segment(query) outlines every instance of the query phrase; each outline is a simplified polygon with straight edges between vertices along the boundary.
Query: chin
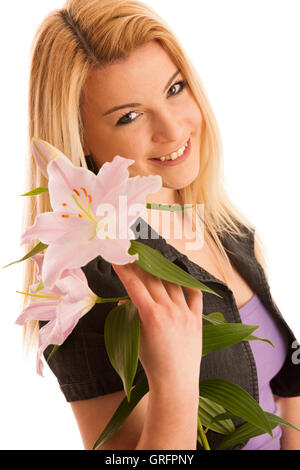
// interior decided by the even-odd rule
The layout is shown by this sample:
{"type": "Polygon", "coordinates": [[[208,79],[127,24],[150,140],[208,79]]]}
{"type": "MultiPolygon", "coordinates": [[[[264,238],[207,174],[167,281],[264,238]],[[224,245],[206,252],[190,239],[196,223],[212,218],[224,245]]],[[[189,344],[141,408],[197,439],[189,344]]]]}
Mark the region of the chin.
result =
{"type": "Polygon", "coordinates": [[[173,188],[179,190],[183,189],[187,187],[192,183],[193,183],[194,179],[192,179],[192,180],[185,183],[181,185],[177,185],[176,188],[173,188]]]}
{"type": "Polygon", "coordinates": [[[179,190],[184,188],[188,186],[194,182],[197,178],[199,173],[199,167],[196,172],[195,170],[192,174],[187,175],[185,178],[180,178],[180,179],[176,184],[176,186],[174,185],[173,189],[175,189],[179,190]]]}

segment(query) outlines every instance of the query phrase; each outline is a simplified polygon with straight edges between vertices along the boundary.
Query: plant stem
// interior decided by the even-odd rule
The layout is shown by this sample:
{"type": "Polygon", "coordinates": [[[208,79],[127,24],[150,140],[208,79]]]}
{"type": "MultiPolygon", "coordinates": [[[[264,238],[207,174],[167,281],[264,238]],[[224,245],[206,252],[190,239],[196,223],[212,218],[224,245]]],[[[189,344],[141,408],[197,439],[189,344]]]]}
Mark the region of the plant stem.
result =
{"type": "Polygon", "coordinates": [[[110,298],[104,298],[98,297],[96,303],[107,303],[116,302],[120,300],[128,300],[130,299],[129,296],[122,296],[124,297],[110,298]]]}
{"type": "Polygon", "coordinates": [[[199,416],[198,417],[198,431],[200,435],[201,441],[202,446],[203,444],[204,450],[211,450],[205,433],[203,430],[201,422],[199,416]]]}

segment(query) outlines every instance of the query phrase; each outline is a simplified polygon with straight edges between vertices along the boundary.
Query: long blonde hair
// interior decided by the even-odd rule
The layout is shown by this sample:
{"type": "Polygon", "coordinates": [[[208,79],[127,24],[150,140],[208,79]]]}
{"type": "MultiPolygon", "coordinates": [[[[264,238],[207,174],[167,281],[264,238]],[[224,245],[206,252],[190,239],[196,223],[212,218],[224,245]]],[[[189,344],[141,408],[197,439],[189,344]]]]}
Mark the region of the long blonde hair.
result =
{"type": "MultiPolygon", "coordinates": [[[[83,88],[88,73],[94,68],[111,64],[117,60],[124,59],[136,48],[152,40],[158,41],[182,72],[194,97],[201,109],[203,116],[203,128],[201,140],[201,164],[198,178],[187,187],[178,191],[183,204],[205,204],[205,226],[210,238],[215,242],[212,246],[217,258],[222,259],[230,271],[231,265],[217,233],[225,232],[231,235],[244,236],[236,222],[240,222],[248,228],[254,227],[230,200],[225,188],[221,138],[217,122],[197,72],[191,63],[175,35],[165,21],[150,7],[138,1],[132,0],[67,0],[63,8],[50,12],[40,25],[33,39],[31,50],[31,64],[29,88],[29,135],[28,148],[33,137],[39,137],[59,149],[76,165],[87,167],[83,149],[84,130],[81,115],[83,88]]],[[[24,228],[32,225],[37,214],[51,210],[48,193],[43,193],[37,197],[27,198],[24,210],[24,228]]],[[[27,183],[28,190],[41,186],[47,186],[47,181],[36,164],[29,149],[27,183]]],[[[24,327],[25,344],[36,344],[38,321],[32,321],[24,327]]],[[[30,259],[24,266],[24,291],[28,292],[29,286],[35,282],[35,273],[33,263],[30,259]]],[[[255,254],[266,273],[266,265],[261,240],[255,231],[255,254]]],[[[26,245],[25,252],[34,246],[26,245]]]]}

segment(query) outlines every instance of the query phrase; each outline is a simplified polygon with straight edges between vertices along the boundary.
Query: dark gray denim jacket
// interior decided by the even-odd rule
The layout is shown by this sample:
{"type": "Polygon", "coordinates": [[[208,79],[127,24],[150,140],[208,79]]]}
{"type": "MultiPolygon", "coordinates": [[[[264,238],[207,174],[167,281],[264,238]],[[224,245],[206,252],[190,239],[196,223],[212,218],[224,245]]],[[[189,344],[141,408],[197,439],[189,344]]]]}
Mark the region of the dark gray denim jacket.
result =
{"type": "MultiPolygon", "coordinates": [[[[116,304],[96,304],[94,308],[82,318],[71,334],[49,361],[49,365],[58,380],[67,401],[83,400],[118,391],[123,389],[121,380],[109,362],[105,347],[103,331],[106,316],[116,304]]],[[[277,318],[284,334],[288,336],[288,353],[284,365],[271,382],[272,392],[278,396],[291,397],[300,395],[300,365],[291,360],[295,349],[295,336],[283,318],[271,295],[269,286],[263,270],[255,257],[254,250],[254,230],[249,231],[242,225],[243,230],[246,234],[245,238],[232,238],[227,235],[221,237],[222,243],[232,263],[244,279],[258,296],[270,314],[277,318]]],[[[140,241],[160,251],[163,255],[222,296],[222,298],[203,292],[203,313],[222,312],[228,322],[241,322],[239,312],[232,292],[227,285],[190,260],[159,236],[140,217],[131,228],[138,233],[147,227],[147,238],[140,241]],[[156,239],[151,238],[151,232],[156,234],[156,239]]],[[[259,397],[256,364],[248,341],[243,342],[209,354],[202,359],[200,380],[220,378],[234,382],[245,390],[258,401],[259,397]]],[[[91,289],[98,295],[104,297],[114,297],[126,295],[124,287],[110,264],[99,256],[83,268],[91,289]]],[[[208,431],[208,439],[213,449],[223,437],[212,431],[208,431]]],[[[134,384],[146,376],[139,361],[134,384]]],[[[232,449],[241,449],[246,443],[235,445],[232,449]]],[[[49,346],[45,352],[46,358],[51,351],[52,346],[49,346]]],[[[236,420],[238,426],[242,421],[236,420]]]]}

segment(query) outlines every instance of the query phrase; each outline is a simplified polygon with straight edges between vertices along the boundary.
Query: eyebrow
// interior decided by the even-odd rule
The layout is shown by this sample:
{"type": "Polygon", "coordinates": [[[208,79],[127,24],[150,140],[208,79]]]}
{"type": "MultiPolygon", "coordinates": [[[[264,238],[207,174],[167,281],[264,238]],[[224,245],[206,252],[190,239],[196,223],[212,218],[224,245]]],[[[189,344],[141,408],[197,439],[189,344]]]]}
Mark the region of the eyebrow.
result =
{"type": "MultiPolygon", "coordinates": [[[[103,114],[103,116],[105,116],[114,112],[121,109],[125,108],[142,106],[142,104],[140,103],[130,103],[114,107],[110,109],[103,114]]],[[[166,91],[178,74],[182,72],[181,71],[179,68],[172,76],[169,80],[165,87],[164,92],[166,91]]]]}

